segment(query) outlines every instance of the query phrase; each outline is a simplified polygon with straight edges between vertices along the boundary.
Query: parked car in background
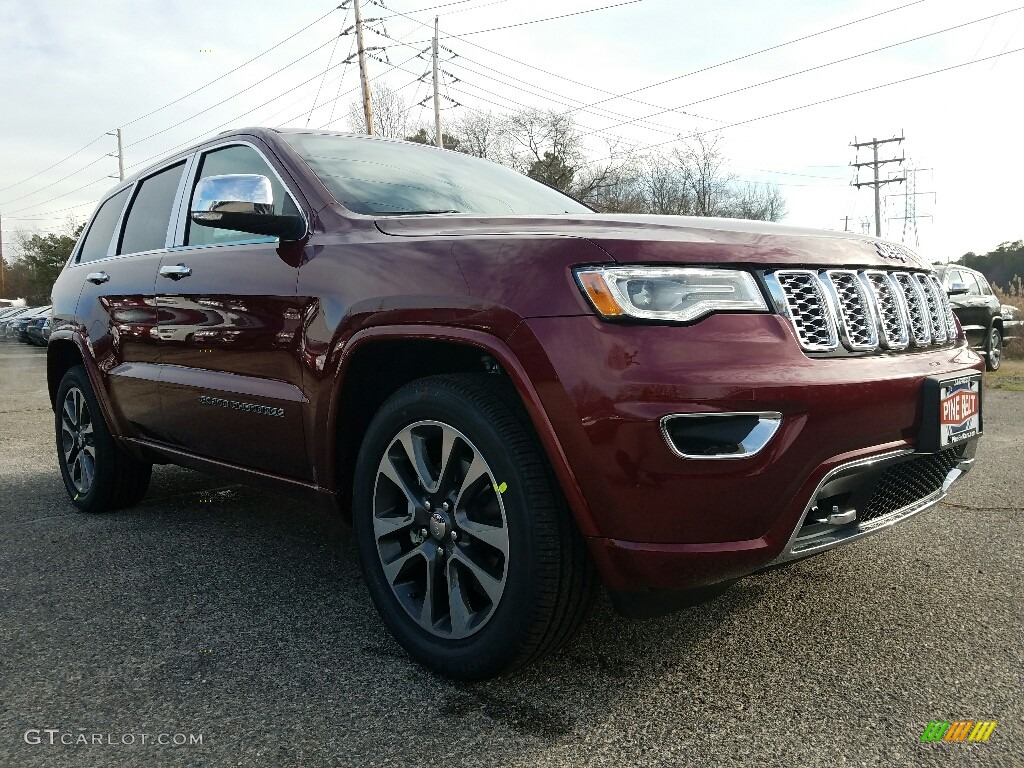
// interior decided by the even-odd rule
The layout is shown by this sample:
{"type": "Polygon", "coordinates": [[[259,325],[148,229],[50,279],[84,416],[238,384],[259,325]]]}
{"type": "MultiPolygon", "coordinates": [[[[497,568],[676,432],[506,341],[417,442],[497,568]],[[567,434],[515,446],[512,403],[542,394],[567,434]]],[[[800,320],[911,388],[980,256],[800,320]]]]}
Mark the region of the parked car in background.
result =
{"type": "Polygon", "coordinates": [[[29,343],[41,347],[45,347],[49,336],[49,327],[50,321],[49,312],[43,315],[35,317],[28,322],[25,328],[25,334],[29,343]]]}
{"type": "Polygon", "coordinates": [[[0,310],[0,341],[3,338],[7,324],[15,318],[28,311],[31,308],[25,307],[6,307],[2,310],[0,310]]]}
{"type": "Polygon", "coordinates": [[[0,317],[0,341],[14,340],[10,334],[10,330],[13,323],[20,319],[31,315],[38,307],[20,307],[0,317]]]}
{"type": "Polygon", "coordinates": [[[1002,304],[1000,312],[1002,319],[1004,338],[1004,342],[1010,340],[1021,338],[1021,334],[1024,333],[1024,311],[1014,305],[1002,304]]]}
{"type": "Polygon", "coordinates": [[[1002,350],[1007,337],[1001,303],[995,295],[986,277],[979,271],[955,264],[935,267],[949,296],[950,304],[972,346],[985,356],[987,369],[993,371],[999,368],[1002,357],[1002,350]]]}
{"type": "Polygon", "coordinates": [[[27,328],[30,323],[37,319],[41,319],[49,314],[50,310],[50,306],[37,307],[12,320],[7,327],[8,340],[14,340],[25,343],[29,343],[29,338],[27,332],[27,328]]]}
{"type": "MultiPolygon", "coordinates": [[[[413,657],[444,675],[465,679],[485,678],[542,657],[567,641],[585,616],[599,576],[625,613],[665,605],[665,591],[712,587],[885,530],[937,503],[972,465],[982,429],[981,358],[970,350],[931,266],[906,248],[873,238],[730,219],[600,214],[523,174],[469,155],[401,141],[317,132],[247,129],[218,135],[150,166],[105,194],[52,290],[54,332],[46,351],[58,468],[71,504],[88,513],[129,507],[145,496],[153,462],[177,463],[297,494],[351,519],[365,583],[386,626],[413,657]]],[[[903,594],[910,557],[879,576],[903,594]]]]}

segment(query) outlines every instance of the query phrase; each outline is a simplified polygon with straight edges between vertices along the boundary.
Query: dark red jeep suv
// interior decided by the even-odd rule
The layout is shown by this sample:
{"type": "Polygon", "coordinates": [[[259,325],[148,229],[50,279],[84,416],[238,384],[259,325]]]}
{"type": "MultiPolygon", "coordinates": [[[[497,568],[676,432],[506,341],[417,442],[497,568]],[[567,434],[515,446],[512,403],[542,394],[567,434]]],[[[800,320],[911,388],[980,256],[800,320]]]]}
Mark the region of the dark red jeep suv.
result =
{"type": "Polygon", "coordinates": [[[48,372],[61,474],[75,506],[91,513],[128,506],[144,497],[153,463],[176,463],[299,496],[350,516],[369,592],[386,625],[413,657],[444,674],[469,680],[497,674],[545,654],[573,635],[600,580],[624,610],[692,588],[707,588],[872,534],[935,504],[972,464],[981,427],[981,359],[967,345],[943,289],[927,265],[901,246],[868,238],[734,220],[598,214],[540,183],[475,157],[415,144],[339,134],[248,129],[227,133],[168,158],[118,185],[99,205],[54,288],[48,372]]]}

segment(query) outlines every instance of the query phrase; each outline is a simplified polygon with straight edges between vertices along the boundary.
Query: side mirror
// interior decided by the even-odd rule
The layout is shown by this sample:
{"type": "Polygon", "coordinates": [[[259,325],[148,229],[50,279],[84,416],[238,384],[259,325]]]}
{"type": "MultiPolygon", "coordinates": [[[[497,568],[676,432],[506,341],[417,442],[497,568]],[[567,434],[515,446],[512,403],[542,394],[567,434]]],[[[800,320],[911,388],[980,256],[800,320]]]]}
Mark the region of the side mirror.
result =
{"type": "Polygon", "coordinates": [[[273,188],[268,177],[255,174],[231,174],[205,177],[196,186],[190,212],[191,220],[200,225],[292,240],[299,239],[304,234],[302,217],[274,214],[273,188]]]}
{"type": "Polygon", "coordinates": [[[968,293],[969,289],[963,282],[956,282],[951,285],[946,293],[950,296],[963,295],[968,293]]]}

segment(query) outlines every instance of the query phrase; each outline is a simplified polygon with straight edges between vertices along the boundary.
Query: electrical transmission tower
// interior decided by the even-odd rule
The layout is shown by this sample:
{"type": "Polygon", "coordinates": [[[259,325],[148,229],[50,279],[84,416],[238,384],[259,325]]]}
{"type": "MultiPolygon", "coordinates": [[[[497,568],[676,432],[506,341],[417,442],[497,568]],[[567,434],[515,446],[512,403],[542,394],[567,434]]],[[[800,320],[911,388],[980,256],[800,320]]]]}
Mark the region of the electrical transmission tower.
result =
{"type": "Polygon", "coordinates": [[[932,170],[928,168],[913,168],[907,170],[907,193],[893,195],[893,197],[904,197],[904,215],[900,217],[891,217],[890,220],[903,220],[902,242],[908,245],[912,244],[915,249],[919,247],[918,229],[917,222],[918,218],[934,218],[929,214],[918,214],[916,208],[916,197],[921,196],[932,195],[934,203],[936,192],[916,192],[916,177],[918,172],[932,170]],[[912,241],[907,239],[912,236],[912,241]]]}
{"type": "Polygon", "coordinates": [[[855,139],[851,146],[858,150],[863,147],[872,147],[874,160],[866,162],[855,162],[851,165],[858,169],[862,167],[871,167],[873,171],[873,180],[865,182],[857,180],[850,183],[859,189],[863,186],[871,186],[874,190],[875,235],[881,238],[881,187],[886,184],[905,181],[905,177],[896,177],[885,179],[880,178],[880,168],[889,163],[903,163],[905,157],[885,159],[880,160],[878,149],[880,145],[893,142],[900,143],[905,140],[903,136],[880,140],[874,138],[870,141],[858,143],[855,139]]]}

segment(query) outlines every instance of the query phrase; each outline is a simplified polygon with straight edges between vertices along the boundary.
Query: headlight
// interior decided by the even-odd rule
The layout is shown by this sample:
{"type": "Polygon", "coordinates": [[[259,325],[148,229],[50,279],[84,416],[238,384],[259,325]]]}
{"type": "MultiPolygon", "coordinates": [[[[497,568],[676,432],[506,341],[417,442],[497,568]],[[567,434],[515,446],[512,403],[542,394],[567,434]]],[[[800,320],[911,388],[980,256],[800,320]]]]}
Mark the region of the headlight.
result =
{"type": "Polygon", "coordinates": [[[768,312],[768,307],[752,275],[743,271],[719,269],[660,267],[611,267],[607,268],[580,268],[575,271],[580,285],[599,314],[605,318],[622,317],[667,321],[692,322],[715,312],[768,312]]]}

